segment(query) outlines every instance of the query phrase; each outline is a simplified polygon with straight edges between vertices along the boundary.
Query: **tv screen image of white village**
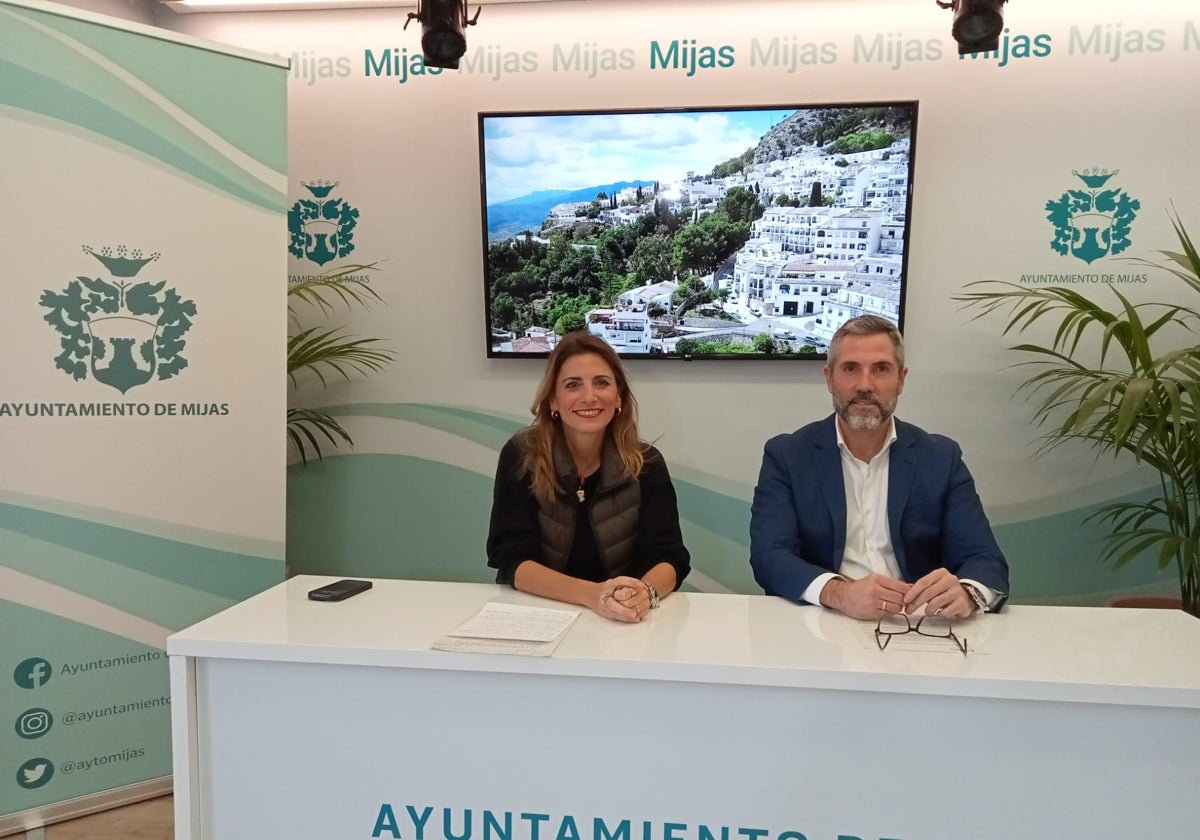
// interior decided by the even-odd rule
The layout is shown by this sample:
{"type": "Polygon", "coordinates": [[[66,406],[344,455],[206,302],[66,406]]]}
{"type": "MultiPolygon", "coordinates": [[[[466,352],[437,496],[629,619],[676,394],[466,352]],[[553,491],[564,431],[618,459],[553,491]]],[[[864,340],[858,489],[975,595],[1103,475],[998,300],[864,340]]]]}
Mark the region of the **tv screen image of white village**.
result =
{"type": "Polygon", "coordinates": [[[481,114],[486,214],[487,312],[492,355],[548,353],[569,330],[586,329],[604,339],[623,355],[820,357],[837,327],[853,316],[872,313],[900,323],[916,103],[893,103],[869,106],[587,114],[481,114]]]}

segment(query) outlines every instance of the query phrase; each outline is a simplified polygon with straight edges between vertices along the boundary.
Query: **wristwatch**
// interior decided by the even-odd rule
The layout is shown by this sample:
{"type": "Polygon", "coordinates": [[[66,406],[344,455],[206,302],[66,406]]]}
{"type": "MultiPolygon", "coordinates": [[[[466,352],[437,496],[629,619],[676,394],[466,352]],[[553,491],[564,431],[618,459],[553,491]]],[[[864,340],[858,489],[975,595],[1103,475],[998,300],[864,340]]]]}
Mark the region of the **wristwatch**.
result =
{"type": "Polygon", "coordinates": [[[661,600],[658,592],[654,585],[648,582],[644,582],[649,593],[650,599],[650,608],[655,609],[661,606],[661,600]]]}
{"type": "Polygon", "coordinates": [[[984,613],[989,612],[989,604],[980,591],[974,586],[968,583],[960,583],[975,604],[979,612],[984,613]]]}

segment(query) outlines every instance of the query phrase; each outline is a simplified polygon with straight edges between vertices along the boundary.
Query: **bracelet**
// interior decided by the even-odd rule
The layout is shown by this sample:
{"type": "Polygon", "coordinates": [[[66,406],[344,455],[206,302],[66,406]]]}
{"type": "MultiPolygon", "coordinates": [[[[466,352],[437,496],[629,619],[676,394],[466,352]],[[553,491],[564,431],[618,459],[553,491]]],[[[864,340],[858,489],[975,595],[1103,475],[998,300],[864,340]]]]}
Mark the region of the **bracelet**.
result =
{"type": "Polygon", "coordinates": [[[654,585],[643,580],[648,590],[650,598],[650,608],[655,609],[661,606],[661,600],[658,592],[654,585]]]}

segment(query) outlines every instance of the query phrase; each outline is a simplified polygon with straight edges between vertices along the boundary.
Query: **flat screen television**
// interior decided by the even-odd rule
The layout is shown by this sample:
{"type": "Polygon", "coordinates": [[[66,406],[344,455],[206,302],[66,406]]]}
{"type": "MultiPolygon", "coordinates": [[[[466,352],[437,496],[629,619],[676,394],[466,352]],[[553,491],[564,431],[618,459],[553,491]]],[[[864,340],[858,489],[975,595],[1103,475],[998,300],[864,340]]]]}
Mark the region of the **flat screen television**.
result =
{"type": "Polygon", "coordinates": [[[657,359],[822,359],[833,332],[850,317],[870,313],[885,316],[903,329],[917,114],[916,101],[784,106],[479,113],[486,324],[488,357],[545,357],[565,331],[584,328],[606,339],[623,357],[657,359]]]}

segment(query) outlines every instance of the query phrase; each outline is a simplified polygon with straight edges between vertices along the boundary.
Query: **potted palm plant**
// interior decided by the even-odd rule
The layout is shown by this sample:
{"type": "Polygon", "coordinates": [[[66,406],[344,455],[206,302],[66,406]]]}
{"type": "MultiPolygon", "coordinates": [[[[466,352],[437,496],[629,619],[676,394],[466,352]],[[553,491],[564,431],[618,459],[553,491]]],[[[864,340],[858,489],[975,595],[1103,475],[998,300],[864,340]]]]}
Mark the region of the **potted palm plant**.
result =
{"type": "MultiPolygon", "coordinates": [[[[996,313],[1006,318],[1003,334],[1022,335],[1038,324],[1054,331],[1048,343],[1021,343],[1010,349],[1029,357],[1022,363],[1031,373],[1019,388],[1033,402],[1036,425],[1045,430],[1040,453],[1076,441],[1092,447],[1098,455],[1127,456],[1156,470],[1159,480],[1158,494],[1146,501],[1124,501],[1105,505],[1087,516],[1109,528],[1102,559],[1119,567],[1145,555],[1154,559],[1160,570],[1176,565],[1184,610],[1200,618],[1200,344],[1195,343],[1200,322],[1200,308],[1185,303],[1133,302],[1113,285],[1096,297],[1107,297],[1108,305],[1065,286],[1030,287],[998,281],[971,282],[957,299],[978,312],[972,320],[996,313]]],[[[1132,260],[1143,265],[1162,269],[1184,285],[1177,300],[1200,298],[1200,256],[1177,214],[1171,217],[1182,252],[1163,251],[1164,262],[1132,260]]]]}
{"type": "Polygon", "coordinates": [[[320,409],[294,405],[301,382],[306,379],[315,380],[327,388],[330,377],[348,380],[380,372],[394,357],[394,352],[380,346],[378,338],[360,338],[347,333],[343,326],[330,326],[326,323],[305,327],[301,324],[315,315],[325,322],[339,308],[368,307],[382,299],[371,286],[353,279],[376,267],[372,265],[350,265],[288,286],[288,313],[289,317],[287,373],[291,387],[286,422],[288,443],[305,465],[312,456],[323,459],[324,449],[353,444],[351,436],[333,415],[320,409]]]}

